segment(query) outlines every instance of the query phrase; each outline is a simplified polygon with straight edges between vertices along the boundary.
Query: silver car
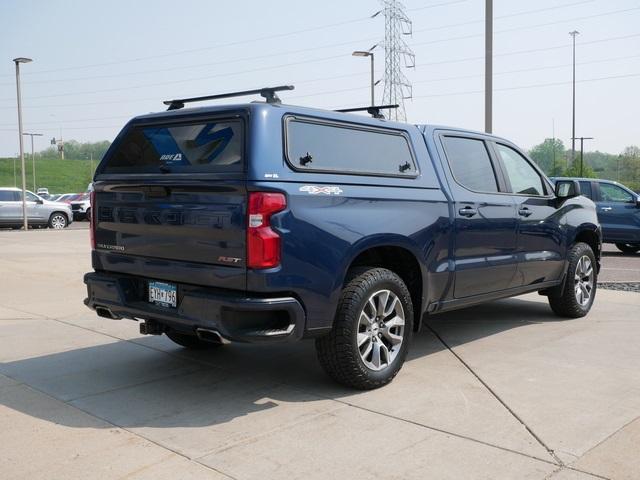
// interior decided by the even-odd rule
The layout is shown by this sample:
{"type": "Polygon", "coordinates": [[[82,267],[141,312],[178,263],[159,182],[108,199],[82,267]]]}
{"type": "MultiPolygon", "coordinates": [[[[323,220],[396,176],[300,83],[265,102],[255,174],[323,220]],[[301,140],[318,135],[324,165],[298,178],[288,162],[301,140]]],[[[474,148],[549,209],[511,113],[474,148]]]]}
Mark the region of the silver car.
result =
{"type": "MultiPolygon", "coordinates": [[[[29,225],[59,229],[67,227],[73,220],[73,215],[70,205],[65,203],[48,201],[29,191],[26,191],[26,204],[28,220],[29,225]]],[[[18,229],[22,227],[23,222],[22,199],[22,191],[17,188],[0,187],[0,227],[7,227],[18,229]]]]}

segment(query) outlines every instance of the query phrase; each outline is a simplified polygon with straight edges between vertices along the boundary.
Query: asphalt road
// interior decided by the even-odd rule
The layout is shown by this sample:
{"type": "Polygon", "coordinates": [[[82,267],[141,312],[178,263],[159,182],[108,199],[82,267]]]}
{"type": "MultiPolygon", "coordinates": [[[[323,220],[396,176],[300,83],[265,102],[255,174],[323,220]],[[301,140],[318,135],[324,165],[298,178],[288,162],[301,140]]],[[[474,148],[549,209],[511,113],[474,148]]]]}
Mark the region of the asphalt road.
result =
{"type": "Polygon", "coordinates": [[[190,353],[163,337],[140,336],[137,322],[104,320],[84,306],[83,273],[91,269],[87,232],[72,229],[62,231],[0,232],[0,270],[3,274],[0,291],[0,470],[4,479],[232,479],[461,479],[524,479],[585,480],[598,478],[637,479],[640,468],[640,351],[638,347],[640,294],[599,290],[592,312],[585,318],[570,320],[555,318],[543,297],[533,294],[427,318],[423,331],[415,336],[407,363],[393,383],[377,391],[359,392],[337,386],[319,369],[312,342],[257,346],[236,344],[190,353]]]}

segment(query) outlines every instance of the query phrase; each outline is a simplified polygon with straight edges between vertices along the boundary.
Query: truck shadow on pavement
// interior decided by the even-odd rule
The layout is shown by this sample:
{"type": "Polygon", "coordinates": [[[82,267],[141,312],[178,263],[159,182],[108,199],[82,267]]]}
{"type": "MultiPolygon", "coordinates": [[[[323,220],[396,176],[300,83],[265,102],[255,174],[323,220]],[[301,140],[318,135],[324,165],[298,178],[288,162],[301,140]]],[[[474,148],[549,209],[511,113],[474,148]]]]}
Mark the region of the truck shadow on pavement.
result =
{"type": "MultiPolygon", "coordinates": [[[[262,423],[272,425],[274,421],[288,423],[344,406],[329,400],[349,402],[373,395],[395,397],[394,402],[429,402],[432,393],[428,382],[434,376],[455,394],[460,388],[460,375],[452,377],[446,369],[460,368],[438,336],[452,348],[505,332],[538,323],[566,321],[555,316],[546,303],[517,299],[507,299],[472,308],[425,318],[423,330],[415,336],[406,364],[392,384],[374,392],[359,392],[337,385],[323,373],[315,357],[313,341],[276,345],[248,345],[234,344],[205,351],[189,351],[174,345],[165,337],[136,337],[131,340],[116,340],[104,336],[105,343],[0,364],[0,373],[32,388],[0,387],[0,404],[28,415],[75,428],[96,427],[83,413],[65,414],[58,408],[47,408],[41,403],[61,401],[104,420],[98,425],[107,429],[115,425],[126,428],[217,427],[211,431],[209,450],[224,446],[230,435],[254,435],[262,423]],[[402,395],[403,390],[414,393],[402,395]]],[[[511,350],[504,350],[504,362],[508,365],[511,350]]],[[[464,382],[476,381],[468,374],[464,382]]]]}

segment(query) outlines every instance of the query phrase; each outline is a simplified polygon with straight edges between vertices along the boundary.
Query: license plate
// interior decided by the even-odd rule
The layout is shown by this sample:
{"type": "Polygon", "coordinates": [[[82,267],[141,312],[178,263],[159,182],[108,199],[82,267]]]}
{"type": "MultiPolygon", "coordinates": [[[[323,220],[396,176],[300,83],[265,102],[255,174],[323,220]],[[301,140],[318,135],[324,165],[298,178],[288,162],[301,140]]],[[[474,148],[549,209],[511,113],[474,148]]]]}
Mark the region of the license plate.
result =
{"type": "Polygon", "coordinates": [[[153,282],[149,282],[149,302],[158,305],[165,307],[177,307],[177,285],[163,282],[151,281],[153,282]]]}

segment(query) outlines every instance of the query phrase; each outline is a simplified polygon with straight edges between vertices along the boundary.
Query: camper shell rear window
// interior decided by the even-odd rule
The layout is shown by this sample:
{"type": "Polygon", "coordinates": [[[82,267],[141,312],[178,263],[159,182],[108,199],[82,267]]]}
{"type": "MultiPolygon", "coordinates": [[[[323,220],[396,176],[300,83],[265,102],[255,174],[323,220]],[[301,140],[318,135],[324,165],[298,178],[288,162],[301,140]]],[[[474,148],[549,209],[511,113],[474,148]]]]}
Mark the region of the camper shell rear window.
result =
{"type": "Polygon", "coordinates": [[[102,166],[100,174],[166,173],[225,173],[242,172],[244,168],[244,121],[240,118],[216,118],[187,123],[181,122],[147,125],[135,125],[129,128],[117,145],[115,151],[109,153],[102,166]]]}

